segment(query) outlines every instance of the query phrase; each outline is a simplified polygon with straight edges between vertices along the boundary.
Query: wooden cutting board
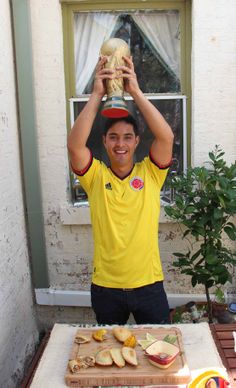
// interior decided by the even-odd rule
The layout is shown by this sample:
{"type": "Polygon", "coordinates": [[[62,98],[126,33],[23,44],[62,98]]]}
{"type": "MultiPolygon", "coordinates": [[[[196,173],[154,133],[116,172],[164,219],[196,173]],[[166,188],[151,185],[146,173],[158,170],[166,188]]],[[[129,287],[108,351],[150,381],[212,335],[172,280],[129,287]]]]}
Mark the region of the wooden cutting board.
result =
{"type": "MultiPolygon", "coordinates": [[[[177,335],[177,340],[174,344],[179,347],[180,353],[173,364],[168,368],[164,370],[152,365],[148,360],[141,346],[137,344],[135,348],[137,354],[139,365],[135,367],[127,364],[121,369],[114,364],[111,366],[96,366],[81,370],[77,373],[72,374],[68,367],[66,371],[65,382],[69,387],[104,386],[150,385],[185,384],[191,380],[190,371],[187,364],[183,347],[181,331],[175,327],[169,328],[156,328],[147,327],[143,328],[131,328],[132,334],[134,334],[138,340],[142,339],[146,339],[146,333],[149,333],[159,340],[163,339],[167,335],[177,335]]],[[[103,348],[108,347],[119,347],[123,346],[114,337],[112,333],[112,329],[106,327],[107,331],[107,339],[100,343],[91,338],[91,342],[79,345],[74,342],[71,354],[69,359],[76,359],[77,355],[94,355],[103,348]]],[[[91,337],[92,333],[98,330],[93,328],[82,328],[77,331],[83,335],[91,337]]]]}

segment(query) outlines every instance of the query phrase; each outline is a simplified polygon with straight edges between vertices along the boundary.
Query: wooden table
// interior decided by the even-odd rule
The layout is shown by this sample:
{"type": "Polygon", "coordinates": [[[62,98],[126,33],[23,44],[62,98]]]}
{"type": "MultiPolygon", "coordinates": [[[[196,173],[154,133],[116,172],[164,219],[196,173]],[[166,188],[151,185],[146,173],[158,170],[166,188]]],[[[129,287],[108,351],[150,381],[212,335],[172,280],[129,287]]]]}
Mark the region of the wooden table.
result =
{"type": "Polygon", "coordinates": [[[210,326],[213,337],[219,353],[223,363],[226,368],[231,381],[231,386],[236,388],[236,354],[234,351],[234,343],[232,331],[236,331],[236,323],[234,324],[211,324],[210,326]]]}

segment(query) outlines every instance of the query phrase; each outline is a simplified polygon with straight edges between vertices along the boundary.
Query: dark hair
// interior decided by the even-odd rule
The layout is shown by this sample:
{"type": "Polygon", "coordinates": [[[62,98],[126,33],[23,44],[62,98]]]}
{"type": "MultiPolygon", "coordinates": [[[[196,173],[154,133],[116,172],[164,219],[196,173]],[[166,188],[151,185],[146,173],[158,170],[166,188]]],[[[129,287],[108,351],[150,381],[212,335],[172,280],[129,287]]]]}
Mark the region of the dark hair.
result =
{"type": "Polygon", "coordinates": [[[139,132],[137,122],[133,116],[131,115],[127,115],[129,116],[116,118],[111,118],[107,119],[104,125],[103,130],[103,135],[107,136],[106,135],[108,131],[114,124],[118,122],[122,122],[122,121],[132,125],[134,130],[135,136],[139,136],[139,132]]]}

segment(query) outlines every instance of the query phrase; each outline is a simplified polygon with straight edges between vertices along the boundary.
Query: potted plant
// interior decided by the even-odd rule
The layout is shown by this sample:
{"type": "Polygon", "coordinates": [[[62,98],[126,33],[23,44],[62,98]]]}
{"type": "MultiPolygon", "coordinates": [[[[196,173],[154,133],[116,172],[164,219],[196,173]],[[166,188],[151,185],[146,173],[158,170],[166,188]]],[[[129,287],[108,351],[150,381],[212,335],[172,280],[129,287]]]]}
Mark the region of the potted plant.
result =
{"type": "Polygon", "coordinates": [[[172,264],[179,269],[181,273],[191,276],[191,281],[193,288],[198,284],[204,285],[208,309],[209,322],[212,323],[212,302],[210,298],[210,289],[215,286],[220,293],[220,287],[227,282],[232,283],[232,269],[236,264],[236,252],[229,248],[226,240],[236,240],[236,228],[232,218],[236,213],[236,162],[228,167],[223,157],[224,153],[217,145],[215,149],[209,153],[209,160],[205,166],[190,168],[183,175],[174,177],[170,184],[175,191],[175,199],[174,203],[165,207],[165,211],[169,217],[184,225],[183,238],[187,238],[189,244],[189,248],[187,252],[179,252],[173,253],[177,260],[172,264]]]}

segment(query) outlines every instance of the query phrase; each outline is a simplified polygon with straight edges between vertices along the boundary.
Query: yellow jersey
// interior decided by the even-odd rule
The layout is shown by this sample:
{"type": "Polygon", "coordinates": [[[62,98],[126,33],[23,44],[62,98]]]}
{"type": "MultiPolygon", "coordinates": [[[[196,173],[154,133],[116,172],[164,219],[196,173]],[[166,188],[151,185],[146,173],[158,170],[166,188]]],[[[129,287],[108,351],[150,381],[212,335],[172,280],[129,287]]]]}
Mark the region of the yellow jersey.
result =
{"type": "Polygon", "coordinates": [[[82,186],[88,195],[93,233],[94,245],[93,270],[92,282],[100,286],[116,288],[135,288],[163,280],[163,275],[158,244],[158,228],[160,208],[160,191],[166,177],[168,168],[161,169],[151,161],[150,157],[145,157],[142,162],[135,163],[131,173],[123,179],[118,178],[103,162],[91,157],[90,165],[82,172],[78,176],[82,186]]]}

